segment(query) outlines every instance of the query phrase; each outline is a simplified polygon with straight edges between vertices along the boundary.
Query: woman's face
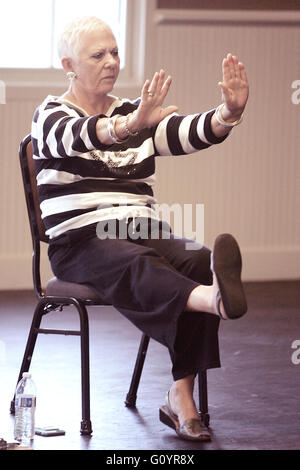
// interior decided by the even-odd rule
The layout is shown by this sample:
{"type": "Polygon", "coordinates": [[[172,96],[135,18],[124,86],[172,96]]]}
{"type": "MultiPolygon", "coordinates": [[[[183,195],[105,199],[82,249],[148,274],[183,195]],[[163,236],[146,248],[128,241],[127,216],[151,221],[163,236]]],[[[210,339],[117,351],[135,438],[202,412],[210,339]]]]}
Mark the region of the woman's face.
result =
{"type": "Polygon", "coordinates": [[[116,40],[112,32],[107,28],[100,26],[98,29],[83,36],[76,59],[72,60],[73,70],[76,74],[76,79],[74,84],[90,94],[101,95],[105,95],[111,92],[118,77],[120,66],[120,60],[116,40]]]}

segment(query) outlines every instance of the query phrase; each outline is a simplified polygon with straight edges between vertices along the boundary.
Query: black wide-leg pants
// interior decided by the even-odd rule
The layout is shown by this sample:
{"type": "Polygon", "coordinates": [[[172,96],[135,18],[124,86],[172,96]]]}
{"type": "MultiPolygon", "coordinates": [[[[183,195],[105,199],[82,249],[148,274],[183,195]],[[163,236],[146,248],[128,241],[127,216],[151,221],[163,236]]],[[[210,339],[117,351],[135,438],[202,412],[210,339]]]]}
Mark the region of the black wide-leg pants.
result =
{"type": "Polygon", "coordinates": [[[97,225],[93,224],[83,228],[71,230],[51,240],[48,251],[52,269],[56,277],[65,281],[87,284],[98,293],[103,300],[112,305],[142,331],[168,348],[172,363],[172,372],[174,381],[207,368],[220,367],[218,336],[219,318],[209,313],[185,311],[188,298],[192,290],[200,284],[205,285],[212,285],[212,274],[210,268],[210,249],[189,240],[177,237],[166,230],[163,224],[159,224],[159,230],[153,235],[138,239],[134,232],[128,234],[127,238],[117,236],[100,239],[96,233],[97,225]]]}

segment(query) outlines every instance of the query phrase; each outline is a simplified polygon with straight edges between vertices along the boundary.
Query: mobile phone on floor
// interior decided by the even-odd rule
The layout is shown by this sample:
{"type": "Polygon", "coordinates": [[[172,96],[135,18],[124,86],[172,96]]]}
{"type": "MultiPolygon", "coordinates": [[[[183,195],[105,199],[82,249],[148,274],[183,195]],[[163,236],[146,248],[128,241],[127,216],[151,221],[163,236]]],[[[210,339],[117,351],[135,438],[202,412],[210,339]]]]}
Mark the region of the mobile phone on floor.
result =
{"type": "Polygon", "coordinates": [[[47,427],[36,427],[35,429],[35,433],[36,435],[40,435],[46,437],[54,436],[65,435],[65,431],[53,426],[49,426],[47,427]]]}

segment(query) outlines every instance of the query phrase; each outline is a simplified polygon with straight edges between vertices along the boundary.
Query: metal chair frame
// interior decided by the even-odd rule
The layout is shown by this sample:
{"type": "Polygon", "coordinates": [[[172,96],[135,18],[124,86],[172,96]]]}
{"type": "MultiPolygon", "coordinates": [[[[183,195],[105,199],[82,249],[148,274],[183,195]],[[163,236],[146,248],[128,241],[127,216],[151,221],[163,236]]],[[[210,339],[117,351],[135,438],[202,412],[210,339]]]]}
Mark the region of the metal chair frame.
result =
{"type": "MultiPolygon", "coordinates": [[[[90,417],[90,383],[89,338],[89,323],[87,307],[93,305],[106,305],[105,303],[87,298],[82,299],[75,296],[60,296],[46,295],[42,288],[40,270],[40,246],[41,242],[49,243],[49,239],[45,234],[45,230],[41,216],[37,193],[34,163],[32,156],[32,150],[31,135],[27,135],[21,142],[19,150],[19,156],[31,233],[33,247],[32,260],[32,270],[34,290],[38,301],[35,309],[17,382],[21,379],[23,373],[29,370],[38,334],[80,335],[81,355],[81,382],[82,416],[80,431],[84,436],[92,433],[92,425],[90,417]],[[63,307],[73,305],[79,314],[80,326],[78,330],[45,329],[40,327],[43,316],[52,311],[62,311],[63,307]]],[[[150,338],[146,334],[142,334],[138,352],[129,389],[124,403],[128,407],[135,407],[138,389],[150,338]]],[[[199,388],[199,413],[204,423],[208,426],[209,422],[207,391],[207,371],[203,370],[198,372],[199,388]]],[[[15,407],[13,398],[10,408],[11,413],[15,414],[15,407]]]]}

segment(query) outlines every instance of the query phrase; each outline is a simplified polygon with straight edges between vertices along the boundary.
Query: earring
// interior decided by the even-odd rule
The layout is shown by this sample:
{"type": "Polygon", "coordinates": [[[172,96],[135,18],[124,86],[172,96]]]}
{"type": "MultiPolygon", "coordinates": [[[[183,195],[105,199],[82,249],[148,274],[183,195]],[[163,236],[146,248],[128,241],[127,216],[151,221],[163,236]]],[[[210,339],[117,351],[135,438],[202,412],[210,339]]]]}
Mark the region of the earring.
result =
{"type": "Polygon", "coordinates": [[[73,80],[77,77],[76,76],[75,72],[71,71],[68,71],[66,75],[68,80],[72,81],[73,80]]]}

